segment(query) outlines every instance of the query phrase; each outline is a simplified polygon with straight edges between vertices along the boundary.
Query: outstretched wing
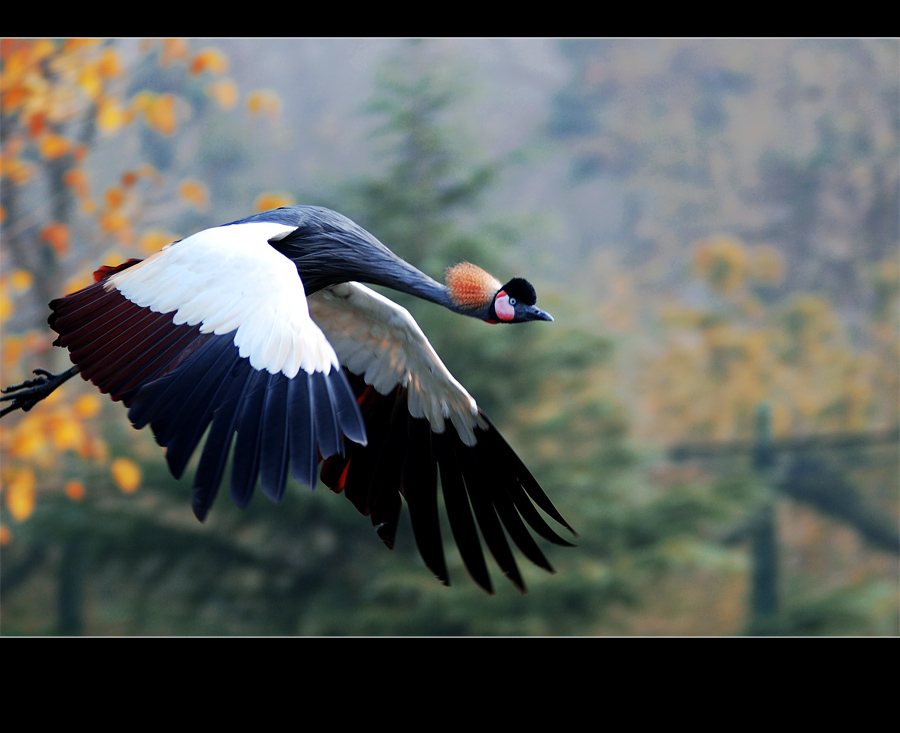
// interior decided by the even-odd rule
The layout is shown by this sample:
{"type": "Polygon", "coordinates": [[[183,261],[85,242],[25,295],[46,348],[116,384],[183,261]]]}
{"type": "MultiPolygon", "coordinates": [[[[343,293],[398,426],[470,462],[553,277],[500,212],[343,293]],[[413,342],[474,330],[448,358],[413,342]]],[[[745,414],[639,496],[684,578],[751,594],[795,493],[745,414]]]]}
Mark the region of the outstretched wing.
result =
{"type": "Polygon", "coordinates": [[[303,285],[293,263],[268,245],[268,239],[290,230],[288,225],[255,222],[207,229],[169,246],[147,259],[97,271],[95,284],[51,303],[50,325],[60,334],[55,343],[68,349],[82,376],[129,407],[129,418],[137,429],[149,424],[158,442],[165,447],[170,472],[180,477],[208,427],[208,435],[195,476],[193,506],[196,516],[204,519],[217,493],[234,440],[231,493],[239,507],[248,504],[258,478],[264,493],[276,502],[283,495],[289,468],[298,481],[314,487],[319,459],[344,451],[344,438],[365,443],[365,431],[355,399],[331,345],[309,316],[303,285]]]}
{"type": "Polygon", "coordinates": [[[479,535],[505,574],[523,591],[525,586],[506,536],[536,565],[552,570],[528,528],[555,544],[569,545],[551,529],[535,505],[571,531],[529,471],[464,388],[452,377],[408,311],[359,283],[344,283],[327,288],[309,297],[310,314],[334,347],[348,373],[364,418],[369,439],[366,446],[347,444],[344,454],[325,460],[319,477],[335,492],[343,491],[362,513],[369,516],[386,545],[393,546],[403,496],[406,501],[417,546],[427,566],[444,582],[449,584],[439,521],[438,475],[449,525],[465,566],[479,586],[493,592],[479,535]]]}

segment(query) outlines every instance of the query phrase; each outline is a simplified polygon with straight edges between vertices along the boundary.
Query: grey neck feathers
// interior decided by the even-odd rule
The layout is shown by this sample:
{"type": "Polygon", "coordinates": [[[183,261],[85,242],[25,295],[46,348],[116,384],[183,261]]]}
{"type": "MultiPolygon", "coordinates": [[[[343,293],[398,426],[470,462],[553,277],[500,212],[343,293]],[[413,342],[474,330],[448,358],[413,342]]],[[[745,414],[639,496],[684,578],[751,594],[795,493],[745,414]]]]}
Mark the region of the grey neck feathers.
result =
{"type": "Polygon", "coordinates": [[[484,315],[461,308],[453,299],[447,286],[436,281],[393,253],[376,238],[347,218],[328,211],[326,218],[320,215],[321,210],[314,210],[316,216],[300,222],[296,229],[280,239],[269,241],[273,247],[295,262],[307,294],[311,294],[327,286],[341,282],[354,281],[383,286],[433,302],[456,312],[477,317],[484,315]]]}

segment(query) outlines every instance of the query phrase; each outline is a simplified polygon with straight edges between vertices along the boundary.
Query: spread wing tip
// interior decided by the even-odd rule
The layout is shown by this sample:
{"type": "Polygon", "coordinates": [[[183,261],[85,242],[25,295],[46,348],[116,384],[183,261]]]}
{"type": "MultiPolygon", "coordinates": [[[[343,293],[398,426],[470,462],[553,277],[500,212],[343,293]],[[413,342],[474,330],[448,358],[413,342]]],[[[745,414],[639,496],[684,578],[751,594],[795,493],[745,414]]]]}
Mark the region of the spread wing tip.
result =
{"type": "Polygon", "coordinates": [[[385,396],[378,393],[360,377],[350,374],[349,379],[357,395],[371,442],[365,447],[347,445],[347,455],[324,462],[321,476],[324,483],[336,492],[344,492],[362,514],[370,516],[380,538],[388,548],[393,548],[401,508],[400,497],[405,498],[416,545],[424,563],[444,585],[450,584],[445,557],[440,516],[441,507],[463,564],[473,581],[488,593],[494,592],[485,558],[486,548],[504,575],[523,593],[528,591],[512,550],[516,546],[530,562],[548,572],[555,572],[533,537],[532,532],[559,546],[573,546],[551,528],[537,507],[575,534],[519,458],[488,420],[476,432],[478,440],[474,446],[468,445],[448,420],[442,432],[435,432],[427,419],[411,417],[407,408],[407,389],[399,386],[385,396]]]}

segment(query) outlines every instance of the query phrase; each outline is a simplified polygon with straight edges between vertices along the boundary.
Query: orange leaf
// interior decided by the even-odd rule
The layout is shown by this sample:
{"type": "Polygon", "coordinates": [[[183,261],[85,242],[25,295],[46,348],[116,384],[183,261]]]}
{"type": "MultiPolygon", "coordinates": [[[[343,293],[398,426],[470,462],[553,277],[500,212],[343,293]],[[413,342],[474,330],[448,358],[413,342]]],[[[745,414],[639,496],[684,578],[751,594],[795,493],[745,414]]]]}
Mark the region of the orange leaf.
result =
{"type": "Polygon", "coordinates": [[[228,64],[226,57],[218,50],[211,48],[206,48],[199,52],[192,60],[190,70],[192,74],[197,75],[207,70],[213,73],[220,74],[227,70],[228,64]]]}
{"type": "Polygon", "coordinates": [[[143,164],[135,169],[127,171],[123,173],[120,180],[123,188],[129,188],[135,185],[140,178],[148,178],[160,185],[161,179],[158,173],[152,165],[148,164],[143,164]]]}
{"type": "Polygon", "coordinates": [[[69,54],[79,50],[89,48],[95,45],[99,42],[99,39],[93,38],[69,38],[64,41],[63,48],[65,54],[69,54]]]}
{"type": "Polygon", "coordinates": [[[66,253],[69,247],[69,230],[67,226],[60,223],[53,223],[44,227],[41,231],[41,236],[46,242],[50,243],[57,255],[62,255],[66,253]]]}
{"type": "Polygon", "coordinates": [[[80,501],[84,498],[86,491],[82,482],[77,480],[70,480],[66,482],[64,489],[66,495],[74,501],[80,501]]]}
{"type": "Polygon", "coordinates": [[[124,202],[125,198],[124,192],[120,189],[110,187],[112,188],[107,189],[104,195],[105,202],[108,209],[117,209],[121,207],[124,202]]]}
{"type": "Polygon", "coordinates": [[[12,181],[18,185],[24,184],[32,177],[33,171],[33,167],[29,164],[11,155],[0,155],[0,171],[4,177],[9,177],[12,181]]]}
{"type": "Polygon", "coordinates": [[[293,198],[286,194],[275,192],[267,192],[259,195],[255,200],[254,205],[257,212],[266,211],[294,204],[293,198]]]}
{"type": "Polygon", "coordinates": [[[35,139],[45,133],[46,129],[46,113],[39,111],[28,115],[27,122],[28,135],[31,139],[35,139]]]}
{"type": "Polygon", "coordinates": [[[166,66],[178,59],[183,58],[187,55],[188,49],[187,43],[184,39],[176,38],[163,39],[163,49],[159,62],[161,66],[166,66]]]}
{"type": "Polygon", "coordinates": [[[122,69],[118,54],[114,49],[108,48],[101,53],[98,65],[98,70],[101,76],[105,78],[119,78],[122,74],[122,69]]]}
{"type": "Polygon", "coordinates": [[[25,86],[20,84],[10,84],[8,88],[3,90],[2,97],[2,106],[5,111],[12,112],[24,103],[28,97],[28,92],[25,86]]]}
{"type": "Polygon", "coordinates": [[[87,177],[83,170],[79,168],[73,168],[66,172],[64,176],[64,181],[66,185],[70,187],[79,198],[85,198],[88,194],[88,184],[87,177]]]}
{"type": "Polygon", "coordinates": [[[139,466],[134,462],[126,458],[119,458],[114,460],[111,466],[111,471],[114,481],[121,490],[126,493],[134,493],[140,484],[141,478],[141,472],[139,466]]]}
{"type": "Polygon", "coordinates": [[[253,114],[264,114],[270,117],[275,117],[280,112],[281,106],[281,100],[275,92],[268,90],[259,90],[250,94],[247,101],[248,107],[253,114]]]}

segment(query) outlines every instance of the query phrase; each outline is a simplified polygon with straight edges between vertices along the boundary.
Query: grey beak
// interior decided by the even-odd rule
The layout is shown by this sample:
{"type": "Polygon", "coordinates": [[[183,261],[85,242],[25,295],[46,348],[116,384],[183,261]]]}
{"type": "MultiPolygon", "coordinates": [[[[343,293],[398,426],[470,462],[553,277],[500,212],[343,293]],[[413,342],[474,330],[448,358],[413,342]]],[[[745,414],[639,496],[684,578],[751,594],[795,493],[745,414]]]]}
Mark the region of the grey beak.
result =
{"type": "Polygon", "coordinates": [[[553,317],[549,314],[541,310],[535,306],[530,306],[526,309],[529,316],[529,320],[533,320],[554,321],[553,317]]]}

